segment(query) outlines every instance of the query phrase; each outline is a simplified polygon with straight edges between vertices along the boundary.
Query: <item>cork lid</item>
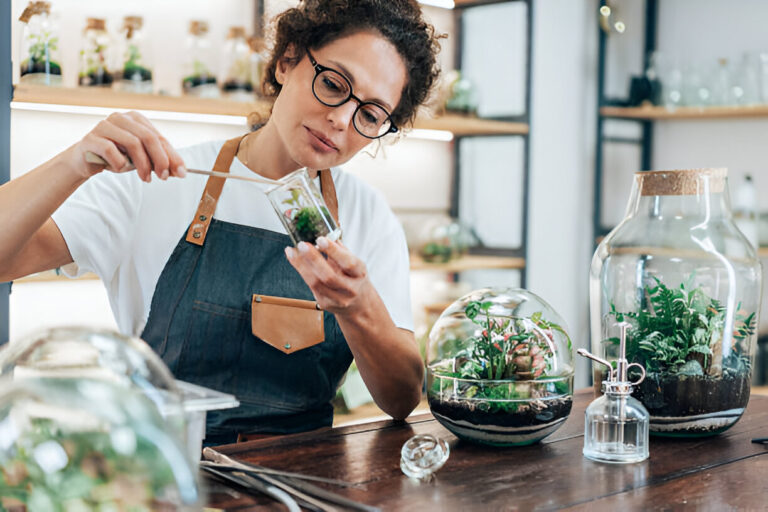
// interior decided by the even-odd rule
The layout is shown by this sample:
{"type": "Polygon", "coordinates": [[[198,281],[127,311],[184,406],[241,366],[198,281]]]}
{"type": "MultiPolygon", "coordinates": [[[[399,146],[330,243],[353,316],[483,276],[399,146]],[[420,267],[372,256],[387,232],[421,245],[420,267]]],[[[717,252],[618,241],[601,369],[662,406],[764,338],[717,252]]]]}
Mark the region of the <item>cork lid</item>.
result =
{"type": "Polygon", "coordinates": [[[254,53],[258,53],[265,49],[265,44],[264,39],[257,37],[253,36],[248,38],[248,43],[250,48],[254,53]]]}
{"type": "Polygon", "coordinates": [[[241,26],[231,26],[227,37],[228,39],[245,38],[246,30],[245,32],[245,27],[241,26]]]}
{"type": "Polygon", "coordinates": [[[101,18],[86,18],[86,30],[93,30],[106,31],[106,24],[105,19],[101,18]]]}
{"type": "Polygon", "coordinates": [[[126,39],[132,39],[134,32],[140,30],[143,25],[143,18],[140,16],[125,16],[122,29],[126,32],[126,39]]]}
{"type": "Polygon", "coordinates": [[[727,168],[703,168],[701,169],[669,170],[659,171],[643,171],[635,174],[642,196],[689,195],[695,195],[702,192],[701,185],[706,180],[709,184],[709,191],[713,193],[723,192],[727,175],[727,168]]]}
{"type": "Polygon", "coordinates": [[[46,1],[30,1],[26,8],[24,10],[19,18],[20,21],[24,23],[28,23],[32,16],[36,15],[45,14],[49,15],[51,6],[50,2],[46,1]]]}
{"type": "Polygon", "coordinates": [[[207,34],[209,30],[209,26],[207,21],[203,20],[191,20],[189,26],[189,33],[193,35],[200,36],[207,34]]]}

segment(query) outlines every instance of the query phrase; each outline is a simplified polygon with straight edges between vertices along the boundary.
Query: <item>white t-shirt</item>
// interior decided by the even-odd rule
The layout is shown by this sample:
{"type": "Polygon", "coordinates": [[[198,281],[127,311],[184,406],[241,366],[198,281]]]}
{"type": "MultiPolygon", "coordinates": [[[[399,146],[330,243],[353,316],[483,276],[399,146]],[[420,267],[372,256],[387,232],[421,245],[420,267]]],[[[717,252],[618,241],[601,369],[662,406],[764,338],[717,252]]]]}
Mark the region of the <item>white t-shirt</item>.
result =
{"type": "MultiPolygon", "coordinates": [[[[106,171],[90,178],[51,216],[63,235],[74,262],[62,269],[67,276],[75,277],[89,271],[95,273],[104,282],[120,332],[136,336],[140,335],[148,319],[151,302],[159,277],[174,248],[192,221],[207,180],[206,176],[190,174],[184,179],[170,178],[163,182],[154,176],[150,184],[142,182],[135,172],[119,174],[106,171]]],[[[366,265],[370,279],[397,327],[414,330],[410,302],[408,250],[402,228],[381,194],[354,176],[335,168],[332,172],[339,202],[339,217],[345,244],[366,265]]],[[[214,215],[218,220],[285,233],[285,230],[264,192],[272,185],[229,179],[225,184],[214,215]]],[[[179,150],[187,168],[211,170],[224,141],[211,141],[179,150]]],[[[230,170],[233,175],[254,176],[236,157],[230,170]]]]}

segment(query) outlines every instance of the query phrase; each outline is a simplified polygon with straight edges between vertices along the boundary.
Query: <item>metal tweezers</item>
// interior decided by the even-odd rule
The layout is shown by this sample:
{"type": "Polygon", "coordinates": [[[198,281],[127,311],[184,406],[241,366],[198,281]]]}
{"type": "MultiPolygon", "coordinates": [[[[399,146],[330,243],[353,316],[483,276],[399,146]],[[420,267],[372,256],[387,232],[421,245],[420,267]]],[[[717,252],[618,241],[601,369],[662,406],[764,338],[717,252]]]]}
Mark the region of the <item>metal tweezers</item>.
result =
{"type": "Polygon", "coordinates": [[[768,437],[764,437],[766,438],[758,438],[752,439],[752,443],[763,444],[768,444],[768,437]]]}
{"type": "Polygon", "coordinates": [[[301,503],[302,507],[323,512],[333,512],[337,509],[323,502],[333,503],[347,508],[364,512],[380,512],[380,509],[357,502],[307,482],[314,481],[345,487],[349,487],[357,485],[350,482],[276,470],[235,460],[210,448],[205,448],[202,453],[206,459],[213,459],[199,462],[201,468],[224,479],[237,484],[246,489],[259,491],[283,502],[291,511],[291,506],[275,494],[274,490],[279,490],[292,496],[292,501],[301,503]]]}

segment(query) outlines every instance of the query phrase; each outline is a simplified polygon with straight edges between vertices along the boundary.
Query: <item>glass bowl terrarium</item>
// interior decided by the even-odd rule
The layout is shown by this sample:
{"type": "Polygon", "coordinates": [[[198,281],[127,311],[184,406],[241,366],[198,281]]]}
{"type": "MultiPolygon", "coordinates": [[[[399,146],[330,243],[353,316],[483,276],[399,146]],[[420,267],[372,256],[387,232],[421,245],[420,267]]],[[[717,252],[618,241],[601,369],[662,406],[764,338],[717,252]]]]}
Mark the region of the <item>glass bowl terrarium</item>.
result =
{"type": "MultiPolygon", "coordinates": [[[[630,363],[638,363],[646,369],[647,377],[632,393],[649,410],[651,435],[690,437],[713,435],[728,429],[740,418],[748,402],[761,292],[761,268],[754,249],[735,225],[731,214],[725,169],[637,172],[624,220],[600,243],[593,258],[590,276],[590,312],[593,352],[606,360],[617,358],[619,325],[623,322],[631,323],[626,340],[626,356],[630,363]]],[[[602,369],[594,369],[594,382],[604,381],[602,369]]]]}
{"type": "Polygon", "coordinates": [[[572,345],[561,317],[541,298],[524,289],[480,289],[460,298],[445,310],[431,330],[427,350],[427,394],[431,412],[437,420],[458,437],[469,441],[500,446],[525,445],[535,443],[557,430],[571,412],[574,376],[572,345]]]}
{"type": "Polygon", "coordinates": [[[341,235],[341,230],[337,225],[327,206],[319,189],[310,178],[306,169],[300,169],[280,179],[280,184],[271,189],[267,193],[270,201],[294,244],[298,245],[301,241],[315,244],[316,239],[323,236],[336,241],[341,235]]]}
{"type": "Polygon", "coordinates": [[[74,328],[49,330],[0,349],[0,497],[0,508],[24,505],[30,510],[100,510],[105,509],[155,510],[160,509],[199,510],[199,497],[196,479],[196,465],[185,449],[184,405],[171,374],[149,347],[138,339],[124,337],[108,331],[96,331],[74,328]]]}

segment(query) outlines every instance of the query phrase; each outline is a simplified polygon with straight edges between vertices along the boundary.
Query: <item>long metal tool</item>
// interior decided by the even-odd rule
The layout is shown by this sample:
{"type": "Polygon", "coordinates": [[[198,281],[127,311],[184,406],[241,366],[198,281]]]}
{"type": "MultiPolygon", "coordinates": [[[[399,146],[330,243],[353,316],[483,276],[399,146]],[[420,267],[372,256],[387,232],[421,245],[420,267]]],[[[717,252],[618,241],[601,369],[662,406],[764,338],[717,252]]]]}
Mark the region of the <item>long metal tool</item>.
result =
{"type": "MultiPolygon", "coordinates": [[[[221,178],[239,180],[274,185],[282,184],[279,181],[270,179],[236,175],[216,171],[195,169],[187,169],[187,173],[211,176],[221,178]]],[[[85,155],[86,162],[99,165],[103,165],[108,169],[112,170],[107,161],[100,156],[88,150],[85,155]]],[[[132,167],[133,163],[128,158],[128,161],[132,167]]]]}

